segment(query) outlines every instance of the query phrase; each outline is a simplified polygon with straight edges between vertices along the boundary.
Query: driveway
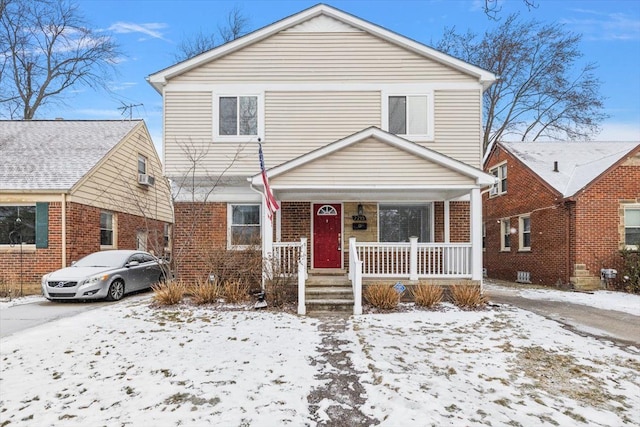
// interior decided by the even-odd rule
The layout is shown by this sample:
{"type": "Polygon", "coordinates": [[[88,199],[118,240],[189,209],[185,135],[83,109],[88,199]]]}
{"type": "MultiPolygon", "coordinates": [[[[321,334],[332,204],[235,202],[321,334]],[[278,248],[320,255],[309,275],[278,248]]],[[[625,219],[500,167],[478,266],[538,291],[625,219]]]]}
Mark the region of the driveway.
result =
{"type": "Polygon", "coordinates": [[[602,309],[580,304],[574,304],[569,302],[540,299],[531,299],[520,296],[518,290],[527,287],[519,286],[503,286],[493,283],[487,289],[487,294],[491,302],[499,304],[508,304],[532,312],[563,324],[567,328],[577,333],[586,334],[602,339],[606,339],[623,346],[640,346],[640,317],[627,313],[619,311],[602,309]]]}

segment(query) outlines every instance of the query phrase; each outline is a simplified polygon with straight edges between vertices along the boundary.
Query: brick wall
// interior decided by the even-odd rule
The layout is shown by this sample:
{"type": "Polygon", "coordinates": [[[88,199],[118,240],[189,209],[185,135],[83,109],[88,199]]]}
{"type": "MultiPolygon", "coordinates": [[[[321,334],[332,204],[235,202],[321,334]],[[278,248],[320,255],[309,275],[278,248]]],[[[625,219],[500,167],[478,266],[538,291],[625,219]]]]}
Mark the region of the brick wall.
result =
{"type": "Polygon", "coordinates": [[[174,206],[175,216],[175,224],[173,230],[173,257],[175,265],[175,274],[182,280],[191,281],[207,278],[212,267],[210,257],[214,251],[226,251],[227,241],[227,207],[226,203],[177,202],[174,206]]]}
{"type": "MultiPolygon", "coordinates": [[[[19,247],[4,250],[0,252],[0,279],[14,283],[19,282],[21,276],[24,283],[39,283],[43,275],[62,267],[62,248],[61,239],[62,225],[61,202],[50,202],[49,206],[48,229],[48,248],[31,248],[23,250],[21,256],[19,247]],[[22,256],[22,270],[19,264],[22,256]]],[[[67,203],[67,246],[66,265],[90,253],[100,251],[100,209],[74,203],[67,203]]],[[[148,229],[150,238],[153,234],[163,236],[164,223],[122,213],[116,213],[117,223],[118,249],[136,249],[136,232],[140,229],[148,229]]],[[[152,248],[150,243],[148,249],[152,248]]]]}
{"type": "Polygon", "coordinates": [[[488,277],[515,282],[517,271],[530,271],[532,283],[548,285],[554,285],[558,280],[567,283],[571,274],[569,263],[569,252],[568,216],[571,211],[571,206],[565,206],[562,202],[562,197],[548,187],[527,168],[523,167],[517,160],[498,147],[488,160],[486,171],[506,160],[508,165],[507,184],[507,193],[490,198],[487,192],[483,197],[483,219],[486,231],[484,258],[484,266],[487,270],[488,277]],[[530,214],[531,222],[531,251],[519,250],[519,216],[530,214]],[[511,248],[507,251],[501,251],[501,230],[499,221],[504,218],[510,218],[511,226],[515,231],[510,237],[511,248]]]}

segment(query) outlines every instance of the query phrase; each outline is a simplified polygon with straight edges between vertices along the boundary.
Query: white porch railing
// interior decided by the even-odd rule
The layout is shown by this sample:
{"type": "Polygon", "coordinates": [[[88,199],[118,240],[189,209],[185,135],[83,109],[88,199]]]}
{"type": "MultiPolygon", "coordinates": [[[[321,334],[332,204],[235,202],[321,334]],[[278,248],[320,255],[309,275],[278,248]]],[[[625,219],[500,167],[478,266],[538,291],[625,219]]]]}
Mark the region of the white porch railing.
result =
{"type": "Polygon", "coordinates": [[[418,243],[416,238],[411,238],[409,243],[353,242],[353,250],[350,243],[350,257],[355,250],[358,259],[363,263],[362,270],[362,277],[405,277],[411,280],[417,280],[421,278],[472,278],[472,272],[471,266],[472,252],[471,243],[418,243]]]}
{"type": "Polygon", "coordinates": [[[279,261],[280,274],[293,276],[297,276],[298,288],[298,314],[302,315],[306,314],[305,287],[305,282],[307,278],[307,238],[303,237],[299,242],[273,242],[273,255],[275,259],[279,261]]]}

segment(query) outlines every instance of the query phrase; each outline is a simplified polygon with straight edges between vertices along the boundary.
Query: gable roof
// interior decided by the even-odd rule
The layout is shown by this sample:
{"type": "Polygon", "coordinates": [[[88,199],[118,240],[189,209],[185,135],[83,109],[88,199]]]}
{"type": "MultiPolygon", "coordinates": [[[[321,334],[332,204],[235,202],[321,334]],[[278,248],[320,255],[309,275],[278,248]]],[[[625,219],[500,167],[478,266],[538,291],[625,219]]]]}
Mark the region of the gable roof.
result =
{"type": "Polygon", "coordinates": [[[49,120],[35,121],[0,121],[0,191],[5,190],[51,190],[64,191],[69,190],[135,128],[143,123],[141,120],[123,121],[107,121],[103,120],[83,121],[49,120]]]}
{"type": "Polygon", "coordinates": [[[148,82],[161,94],[163,85],[170,79],[181,74],[267,38],[277,33],[322,15],[333,19],[360,30],[365,31],[373,35],[435,61],[477,78],[486,90],[497,78],[494,74],[391,31],[325,4],[318,4],[246,35],[230,42],[152,74],[147,77],[148,82]]]}
{"type": "Polygon", "coordinates": [[[614,165],[633,151],[640,151],[640,144],[631,142],[501,142],[500,145],[523,163],[553,188],[565,197],[571,197],[588,185],[614,165]],[[558,162],[558,171],[554,172],[554,162],[558,162]]]}
{"type": "MultiPolygon", "coordinates": [[[[405,139],[372,126],[342,139],[310,152],[268,170],[267,174],[270,180],[302,166],[326,157],[369,138],[374,138],[401,150],[475,180],[476,185],[487,186],[495,183],[494,177],[469,165],[405,139]]],[[[253,186],[262,186],[261,173],[249,178],[253,186]]]]}

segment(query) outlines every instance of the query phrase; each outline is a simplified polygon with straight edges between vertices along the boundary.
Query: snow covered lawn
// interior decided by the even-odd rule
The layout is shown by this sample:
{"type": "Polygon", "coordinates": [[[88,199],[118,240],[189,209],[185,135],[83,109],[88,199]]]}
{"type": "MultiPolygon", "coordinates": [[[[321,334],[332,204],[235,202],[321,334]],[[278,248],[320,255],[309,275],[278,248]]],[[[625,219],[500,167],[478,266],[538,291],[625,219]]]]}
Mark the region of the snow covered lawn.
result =
{"type": "Polygon", "coordinates": [[[179,425],[313,426],[328,416],[332,404],[345,406],[327,395],[321,408],[309,404],[307,396],[327,383],[319,374],[341,375],[353,368],[366,393],[358,410],[385,426],[476,425],[591,425],[614,426],[640,424],[640,358],[609,343],[575,335],[551,321],[525,311],[506,307],[468,313],[446,304],[438,311],[409,310],[401,313],[364,315],[345,320],[346,328],[335,337],[349,361],[343,371],[317,362],[330,344],[318,331],[325,320],[265,311],[220,311],[204,307],[151,308],[148,297],[131,299],[19,333],[0,340],[0,426],[179,425]]]}

